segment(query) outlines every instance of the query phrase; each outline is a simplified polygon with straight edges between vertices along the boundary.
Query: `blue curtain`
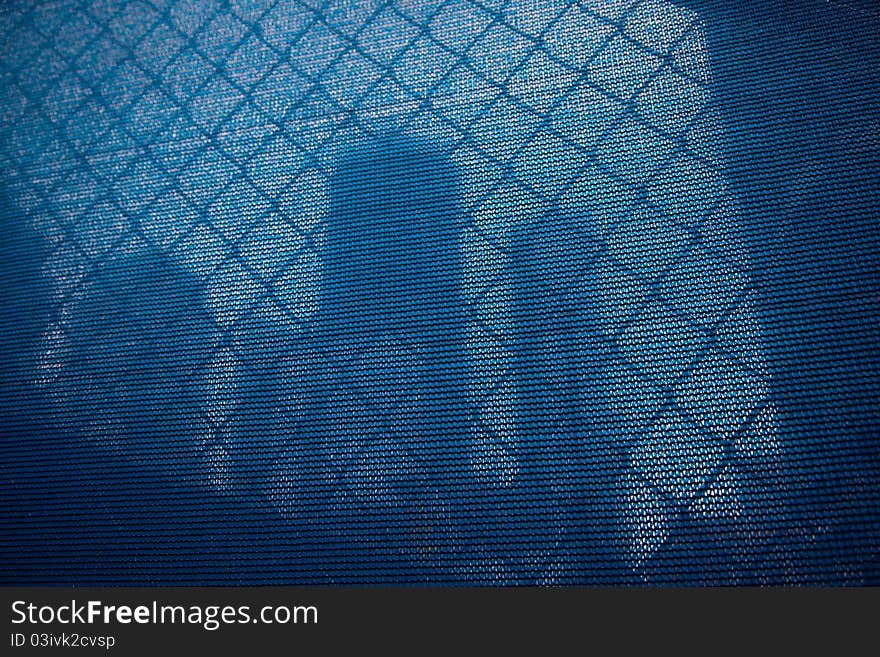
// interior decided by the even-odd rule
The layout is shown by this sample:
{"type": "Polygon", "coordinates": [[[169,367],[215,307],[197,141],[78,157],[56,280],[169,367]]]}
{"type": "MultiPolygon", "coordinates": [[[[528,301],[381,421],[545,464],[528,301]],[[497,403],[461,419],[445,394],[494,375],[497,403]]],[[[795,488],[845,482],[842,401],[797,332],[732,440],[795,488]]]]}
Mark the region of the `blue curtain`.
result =
{"type": "Polygon", "coordinates": [[[878,74],[877,10],[870,2],[758,2],[744,8],[662,0],[73,0],[4,3],[0,42],[3,226],[0,427],[3,455],[0,580],[10,583],[211,583],[704,584],[877,583],[880,556],[880,451],[878,447],[878,74]]]}

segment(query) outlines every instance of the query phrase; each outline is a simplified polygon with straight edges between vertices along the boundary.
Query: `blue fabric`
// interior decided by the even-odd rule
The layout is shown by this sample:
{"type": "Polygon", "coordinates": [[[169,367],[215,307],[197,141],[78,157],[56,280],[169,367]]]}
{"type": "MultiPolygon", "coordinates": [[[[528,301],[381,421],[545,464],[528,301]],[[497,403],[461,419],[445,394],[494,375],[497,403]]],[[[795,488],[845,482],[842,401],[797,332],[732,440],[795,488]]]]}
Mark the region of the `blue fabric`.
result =
{"type": "Polygon", "coordinates": [[[9,2],[2,9],[3,310],[3,507],[1,580],[9,582],[335,583],[368,582],[543,584],[872,582],[880,549],[876,303],[851,304],[834,290],[803,296],[803,280],[837,281],[845,290],[877,296],[876,143],[876,45],[857,35],[879,20],[871,7],[762,4],[755,13],[661,0],[280,0],[213,2],[202,0],[9,2]],[[811,264],[803,253],[821,244],[824,225],[826,261],[811,264]],[[838,326],[819,330],[813,306],[838,326]],[[858,261],[853,270],[835,270],[835,257],[858,261]]]}

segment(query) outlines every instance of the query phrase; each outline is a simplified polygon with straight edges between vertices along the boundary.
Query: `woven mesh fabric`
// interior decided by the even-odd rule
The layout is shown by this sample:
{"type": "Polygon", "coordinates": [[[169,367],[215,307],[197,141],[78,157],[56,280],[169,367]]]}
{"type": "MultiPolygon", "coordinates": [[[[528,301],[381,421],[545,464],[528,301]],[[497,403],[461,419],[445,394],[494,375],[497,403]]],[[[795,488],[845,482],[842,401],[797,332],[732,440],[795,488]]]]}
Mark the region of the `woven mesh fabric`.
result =
{"type": "MultiPolygon", "coordinates": [[[[704,24],[697,11],[660,0],[233,0],[8,2],[2,25],[4,220],[30,227],[14,254],[32,253],[33,269],[47,285],[29,380],[44,402],[39,430],[5,442],[15,476],[10,498],[47,463],[68,473],[51,497],[17,502],[29,518],[7,535],[29,535],[29,552],[8,554],[2,578],[69,581],[615,583],[650,581],[662,562],[683,582],[713,581],[712,563],[734,580],[794,582],[796,568],[772,537],[785,522],[778,417],[747,250],[738,236],[738,198],[725,172],[724,134],[714,101],[704,24]]],[[[16,432],[35,425],[23,412],[9,414],[16,432]]]]}

